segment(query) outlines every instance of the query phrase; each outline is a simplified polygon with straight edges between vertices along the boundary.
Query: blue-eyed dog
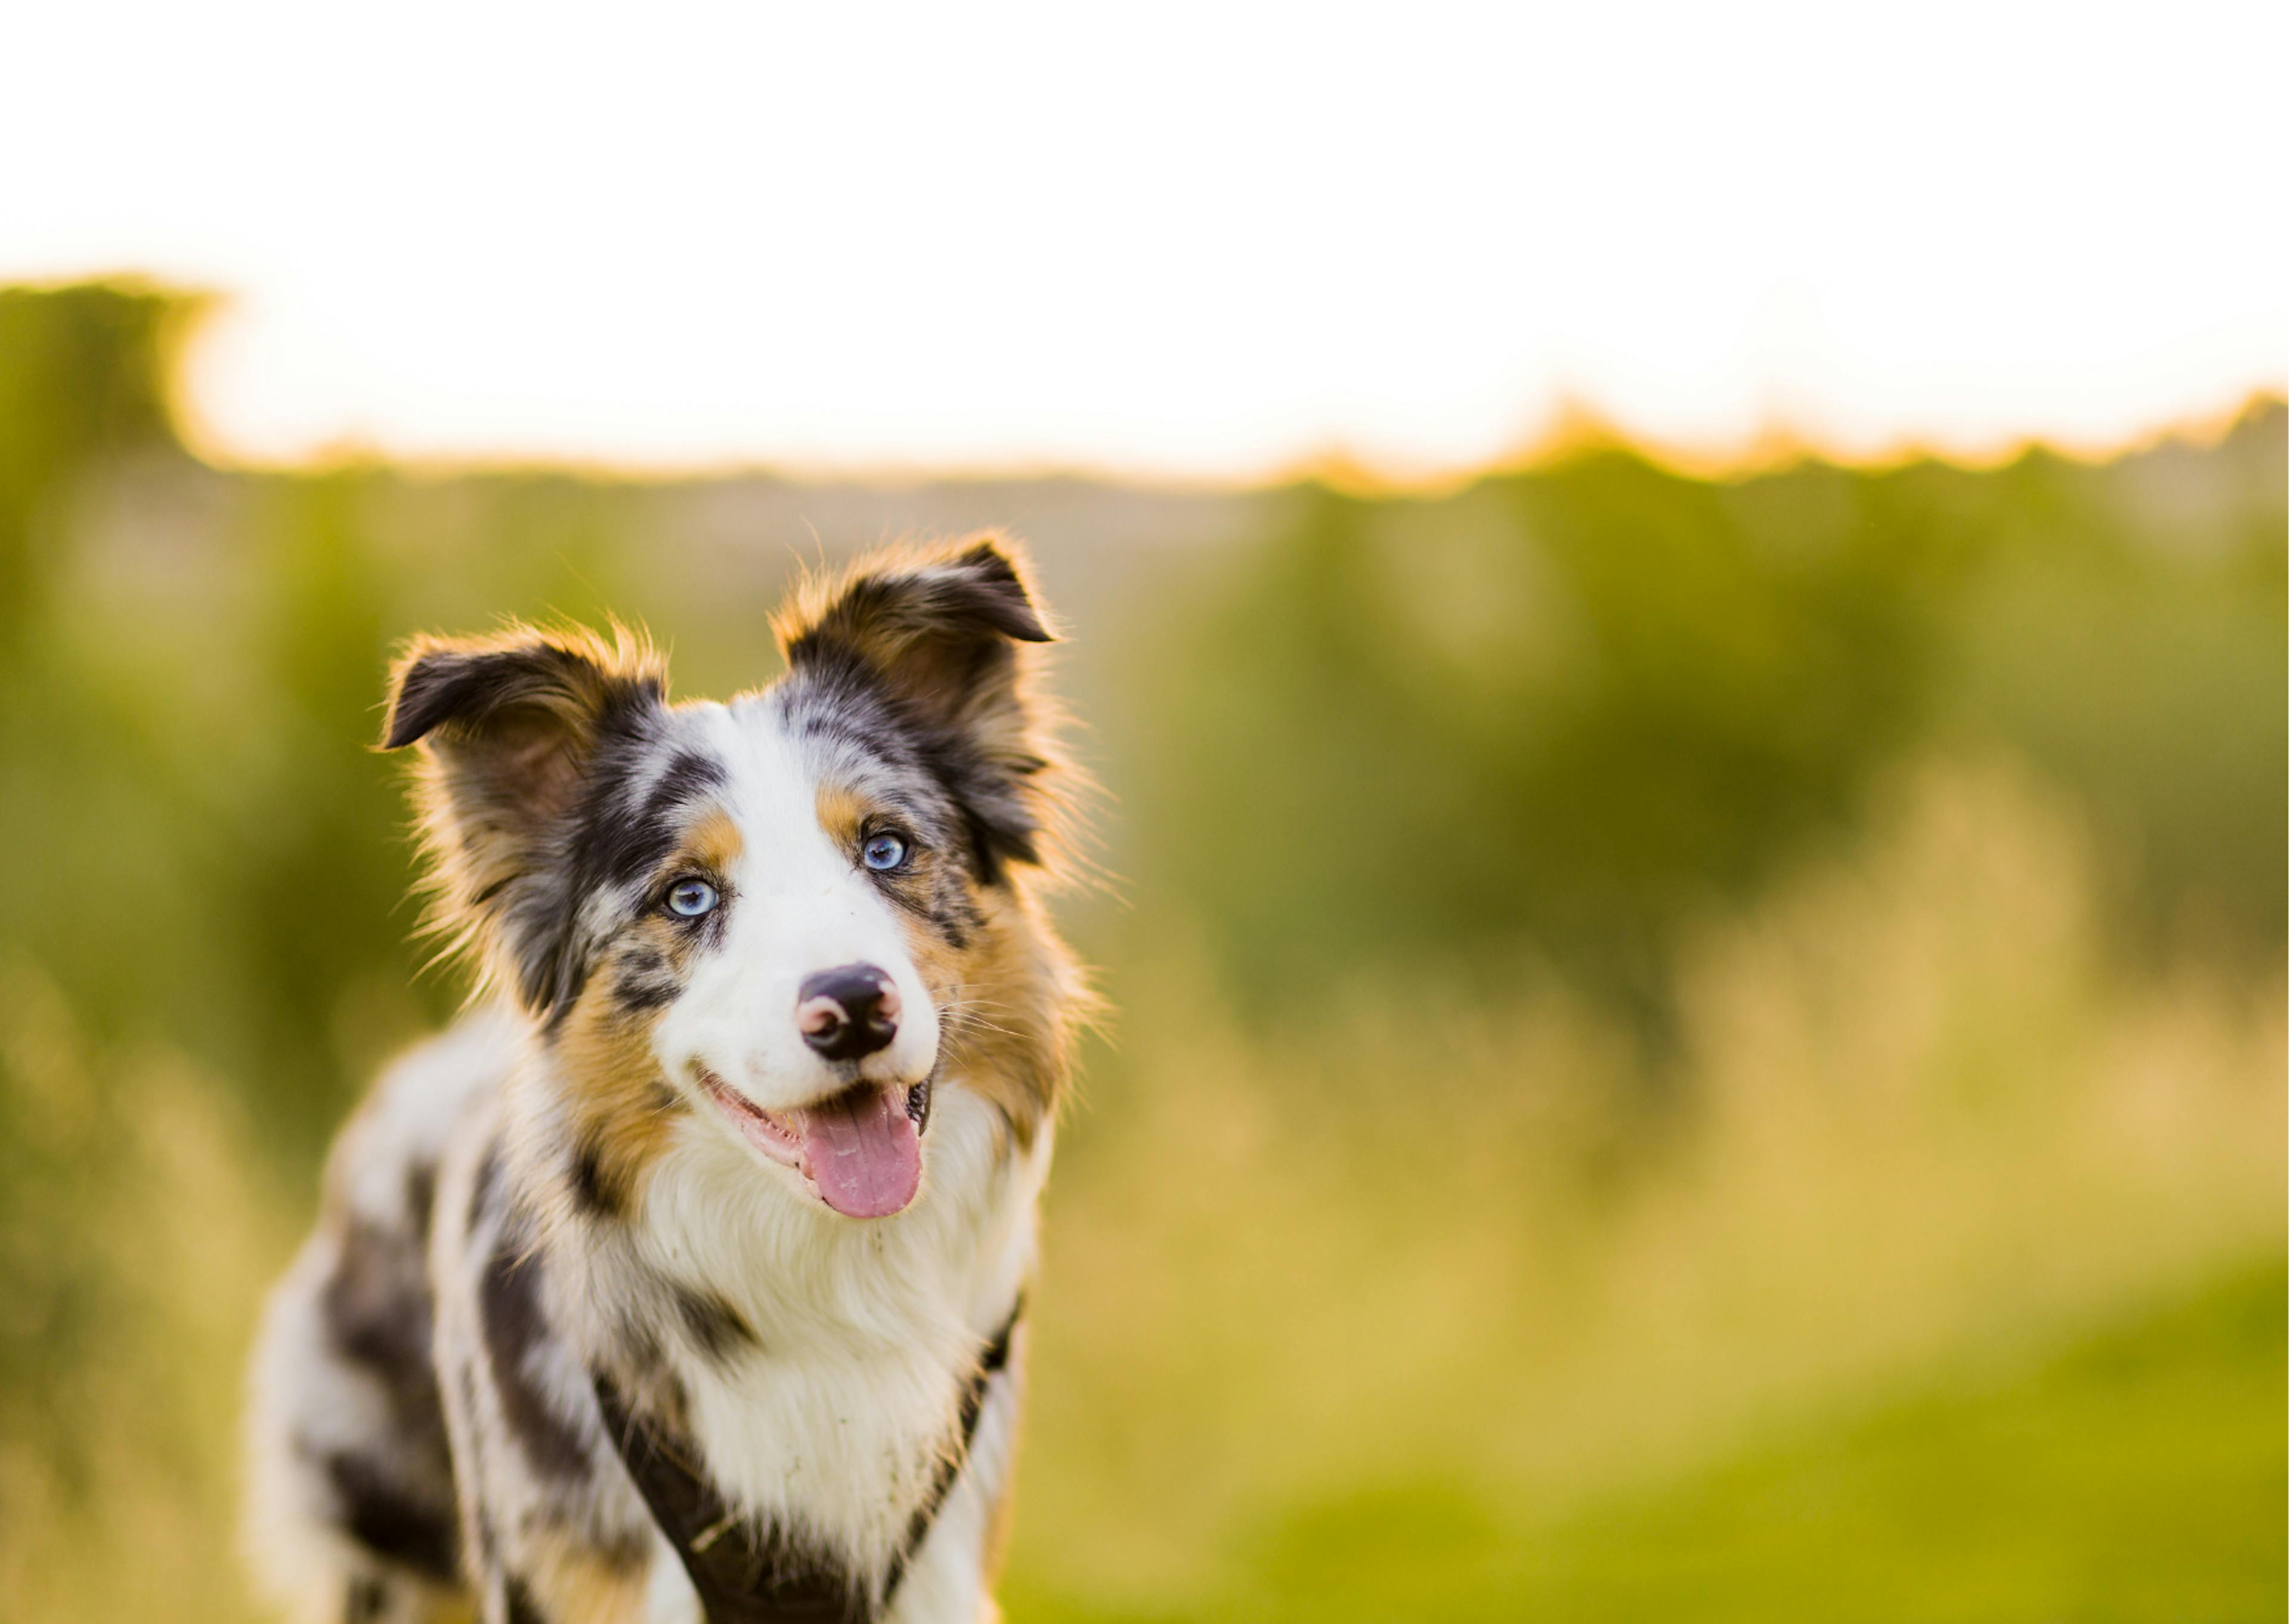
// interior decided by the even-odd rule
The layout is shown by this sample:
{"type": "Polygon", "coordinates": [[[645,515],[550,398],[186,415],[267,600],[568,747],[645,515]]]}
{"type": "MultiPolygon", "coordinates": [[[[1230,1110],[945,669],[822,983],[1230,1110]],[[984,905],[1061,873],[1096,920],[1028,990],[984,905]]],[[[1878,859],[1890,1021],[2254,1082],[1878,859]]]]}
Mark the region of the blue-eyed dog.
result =
{"type": "Polygon", "coordinates": [[[1039,902],[1055,853],[1062,779],[1029,668],[1048,630],[1008,547],[991,540],[867,561],[835,586],[809,587],[774,625],[787,675],[729,703],[669,702],[661,662],[631,637],[527,630],[417,644],[396,670],[384,744],[419,749],[419,806],[443,924],[497,995],[388,1071],[335,1147],[317,1228],[269,1304],[252,1373],[251,1544],[262,1573],[300,1615],[337,1624],[422,1619],[473,1604],[487,1624],[593,1624],[628,1620],[973,1620],[993,1614],[989,1595],[1013,1450],[1037,1211],[1083,988],[1039,902]]]}

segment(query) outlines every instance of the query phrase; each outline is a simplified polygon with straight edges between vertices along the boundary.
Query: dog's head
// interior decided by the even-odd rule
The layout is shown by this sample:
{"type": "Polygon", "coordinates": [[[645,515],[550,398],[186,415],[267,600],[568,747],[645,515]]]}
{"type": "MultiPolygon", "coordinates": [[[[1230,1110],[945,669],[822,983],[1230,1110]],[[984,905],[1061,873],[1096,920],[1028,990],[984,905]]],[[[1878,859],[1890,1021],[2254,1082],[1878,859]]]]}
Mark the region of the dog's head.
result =
{"type": "Polygon", "coordinates": [[[480,640],[420,640],[396,668],[384,746],[421,746],[420,804],[444,921],[531,1014],[562,1085],[575,1198],[609,1211],[632,1199],[652,1156],[687,1116],[746,1143],[765,1177],[854,1219],[894,1214],[916,1198],[934,1088],[951,1076],[982,1092],[1021,1144],[1053,1108],[1064,1068],[1069,974],[1029,892],[1044,864],[1058,791],[1028,666],[1049,632],[1007,544],[993,540],[864,561],[835,586],[814,582],[774,623],[787,676],[728,703],[668,703],[662,662],[633,638],[519,628],[480,640]]]}

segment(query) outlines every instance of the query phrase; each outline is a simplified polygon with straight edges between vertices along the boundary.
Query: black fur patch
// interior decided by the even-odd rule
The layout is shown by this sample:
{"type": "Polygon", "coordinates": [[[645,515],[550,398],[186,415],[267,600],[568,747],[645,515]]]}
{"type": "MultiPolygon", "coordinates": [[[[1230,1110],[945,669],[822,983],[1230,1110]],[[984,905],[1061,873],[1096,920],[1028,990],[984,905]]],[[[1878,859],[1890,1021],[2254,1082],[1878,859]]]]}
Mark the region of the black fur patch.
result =
{"type": "Polygon", "coordinates": [[[576,900],[601,885],[627,885],[651,874],[672,851],[680,835],[678,813],[683,807],[725,783],[725,770],[709,756],[683,750],[672,757],[642,803],[635,802],[631,786],[653,743],[645,727],[621,726],[601,738],[593,759],[587,790],[581,801],[571,845],[570,891],[576,900]]]}
{"type": "Polygon", "coordinates": [[[679,1285],[673,1288],[677,1309],[686,1330],[701,1351],[720,1362],[740,1348],[761,1346],[756,1332],[729,1303],[717,1294],[679,1285]]]}
{"type": "Polygon", "coordinates": [[[420,1241],[425,1252],[433,1214],[436,1168],[433,1162],[416,1159],[407,1167],[405,1194],[410,1231],[420,1241]]]}
{"type": "Polygon", "coordinates": [[[958,845],[965,865],[981,884],[999,884],[1006,860],[1037,861],[1038,824],[1016,780],[998,772],[966,731],[933,722],[898,692],[893,681],[853,649],[826,644],[810,651],[783,692],[782,702],[791,732],[844,742],[863,751],[869,760],[904,775],[912,812],[928,812],[917,820],[941,827],[949,844],[958,845]]]}
{"type": "Polygon", "coordinates": [[[665,956],[652,948],[641,948],[625,953],[619,964],[612,995],[621,1008],[631,1013],[645,1013],[673,1002],[684,988],[665,956]]]}
{"type": "Polygon", "coordinates": [[[571,1161],[569,1183],[576,1206],[588,1216],[597,1219],[617,1219],[622,1209],[621,1195],[615,1183],[605,1177],[598,1146],[585,1140],[575,1148],[571,1161]]]}
{"type": "Polygon", "coordinates": [[[535,1384],[529,1361],[545,1336],[540,1297],[540,1265],[537,1256],[527,1255],[515,1225],[505,1223],[480,1283],[480,1308],[483,1333],[503,1416],[535,1471],[545,1477],[576,1478],[587,1475],[590,1460],[583,1437],[535,1384]]]}
{"type": "Polygon", "coordinates": [[[957,884],[941,884],[920,896],[909,896],[895,885],[884,887],[885,893],[894,904],[927,924],[942,940],[957,950],[967,946],[971,932],[982,924],[982,916],[966,889],[957,884]]]}
{"type": "Polygon", "coordinates": [[[628,1412],[616,1388],[600,1381],[597,1388],[607,1427],[653,1517],[679,1556],[698,1595],[706,1624],[872,1624],[877,1614],[840,1565],[803,1547],[775,1525],[761,1528],[734,1520],[713,1485],[685,1464],[694,1453],[679,1437],[673,1442],[628,1412]]]}
{"type": "MultiPolygon", "coordinates": [[[[532,1004],[545,1012],[545,1025],[552,1031],[580,997],[591,972],[587,948],[574,938],[573,921],[585,899],[598,891],[629,886],[651,875],[668,857],[683,835],[683,810],[724,786],[728,778],[723,764],[699,751],[681,750],[673,756],[639,802],[632,788],[659,744],[657,718],[649,712],[635,710],[602,718],[580,799],[571,820],[562,871],[552,886],[560,916],[532,940],[532,1004]]],[[[660,960],[660,974],[624,978],[614,988],[615,1000],[632,1012],[660,1007],[681,991],[660,960]]]]}
{"type": "Polygon", "coordinates": [[[321,1309],[331,1345],[340,1356],[375,1376],[390,1394],[401,1423],[437,1414],[436,1384],[430,1371],[431,1305],[420,1243],[355,1218],[345,1226],[340,1254],[321,1293],[321,1309]]]}
{"type": "Polygon", "coordinates": [[[516,1575],[510,1574],[504,1577],[505,1624],[547,1624],[547,1620],[523,1580],[516,1575]]]}
{"type": "Polygon", "coordinates": [[[913,569],[863,574],[852,580],[813,623],[786,640],[782,650],[792,667],[829,644],[864,644],[886,627],[941,655],[992,646],[997,641],[1047,642],[1052,640],[1009,559],[989,541],[981,541],[954,558],[913,569]]]}
{"type": "Polygon", "coordinates": [[[903,1546],[895,1556],[885,1588],[886,1596],[894,1590],[921,1546],[968,1457],[992,1379],[1008,1365],[1013,1337],[1025,1304],[1021,1294],[1003,1327],[983,1354],[964,1392],[959,1421],[961,1444],[958,1452],[941,1459],[931,1492],[910,1522],[903,1546]]]}
{"type": "Polygon", "coordinates": [[[693,750],[680,750],[672,757],[653,785],[637,818],[640,822],[657,826],[669,823],[681,810],[723,788],[729,780],[722,764],[711,756],[693,750]]]}
{"type": "Polygon", "coordinates": [[[633,1412],[616,1382],[600,1375],[592,1378],[608,1436],[691,1579],[709,1624],[873,1624],[884,1613],[966,1460],[991,1380],[1007,1364],[1022,1301],[981,1359],[963,1395],[958,1448],[940,1469],[884,1580],[880,1607],[869,1601],[867,1587],[774,1524],[758,1525],[733,1518],[715,1486],[691,1466],[697,1451],[661,1418],[633,1412]]]}
{"type": "Polygon", "coordinates": [[[451,1582],[458,1573],[458,1550],[452,1508],[433,1504],[394,1481],[376,1463],[349,1452],[324,1454],[321,1462],[340,1505],[340,1520],[345,1531],[375,1554],[441,1582],[451,1582]]]}
{"type": "Polygon", "coordinates": [[[451,1483],[450,1448],[431,1355],[433,1315],[421,1240],[353,1218],[344,1229],[340,1253],[319,1296],[319,1310],[329,1346],[341,1361],[366,1373],[380,1389],[390,1418],[389,1429],[404,1452],[404,1459],[425,1463],[416,1476],[443,1485],[451,1483]]]}
{"type": "MultiPolygon", "coordinates": [[[[840,744],[893,770],[914,768],[919,765],[909,741],[893,717],[871,705],[845,704],[807,708],[796,718],[795,726],[799,737],[840,744]]],[[[863,666],[851,666],[845,657],[830,655],[823,651],[813,656],[814,666],[821,668],[839,663],[846,672],[842,689],[846,697],[868,687],[863,666]]]]}
{"type": "Polygon", "coordinates": [[[632,816],[628,785],[657,740],[658,712],[649,707],[631,704],[610,707],[597,721],[597,739],[587,761],[582,787],[564,833],[565,855],[546,888],[550,910],[532,921],[518,948],[527,1005],[541,1012],[551,1028],[579,999],[589,972],[586,945],[578,940],[573,924],[587,897],[605,885],[622,883],[646,872],[665,856],[677,837],[673,827],[632,816]]]}

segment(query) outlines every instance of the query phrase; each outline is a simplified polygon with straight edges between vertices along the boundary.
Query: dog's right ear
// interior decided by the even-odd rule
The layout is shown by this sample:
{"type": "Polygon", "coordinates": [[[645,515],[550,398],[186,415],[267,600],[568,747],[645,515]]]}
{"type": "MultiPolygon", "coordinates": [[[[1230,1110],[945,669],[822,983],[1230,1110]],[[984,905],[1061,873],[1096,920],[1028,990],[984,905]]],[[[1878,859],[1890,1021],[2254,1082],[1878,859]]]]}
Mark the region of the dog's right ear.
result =
{"type": "Polygon", "coordinates": [[[610,644],[583,631],[515,628],[487,639],[418,639],[394,668],[382,749],[421,747],[418,803],[444,924],[477,947],[487,968],[504,972],[530,1008],[545,1009],[564,991],[572,899],[556,862],[599,745],[638,733],[663,702],[664,681],[658,657],[625,632],[610,644]]]}

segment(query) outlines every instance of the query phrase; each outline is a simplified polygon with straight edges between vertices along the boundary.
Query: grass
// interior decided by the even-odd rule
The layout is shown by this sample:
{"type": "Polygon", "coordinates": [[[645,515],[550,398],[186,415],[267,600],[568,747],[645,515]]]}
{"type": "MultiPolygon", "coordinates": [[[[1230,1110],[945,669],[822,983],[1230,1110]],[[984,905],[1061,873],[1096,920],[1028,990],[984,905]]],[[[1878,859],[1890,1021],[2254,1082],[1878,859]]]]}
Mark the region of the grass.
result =
{"type": "MultiPolygon", "coordinates": [[[[1309,1508],[1245,1544],[1246,1583],[1190,1616],[1215,1620],[2280,1620],[2286,1608],[2285,1276],[2278,1259],[2081,1340],[2047,1358],[2003,1366],[1982,1361],[1934,1375],[1922,1392],[1772,1441],[1667,1482],[1545,1518],[1509,1518],[1448,1488],[1375,1489],[1309,1508]]],[[[1030,1597],[1013,1611],[1013,1624],[1105,1617],[1030,1597]]]]}

